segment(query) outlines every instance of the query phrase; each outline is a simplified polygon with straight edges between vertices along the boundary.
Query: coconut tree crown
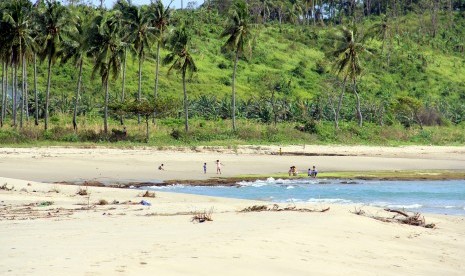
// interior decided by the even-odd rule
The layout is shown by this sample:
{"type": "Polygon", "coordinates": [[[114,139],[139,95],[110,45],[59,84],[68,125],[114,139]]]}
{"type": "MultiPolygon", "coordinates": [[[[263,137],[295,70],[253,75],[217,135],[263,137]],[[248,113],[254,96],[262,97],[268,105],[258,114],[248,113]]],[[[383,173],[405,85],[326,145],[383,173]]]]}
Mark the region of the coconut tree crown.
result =
{"type": "Polygon", "coordinates": [[[250,56],[251,50],[251,32],[249,24],[250,20],[250,16],[249,12],[248,7],[245,1],[240,0],[235,2],[230,12],[231,15],[225,29],[220,36],[222,38],[228,37],[226,41],[222,47],[222,50],[231,51],[237,52],[240,55],[246,57],[250,56]]]}

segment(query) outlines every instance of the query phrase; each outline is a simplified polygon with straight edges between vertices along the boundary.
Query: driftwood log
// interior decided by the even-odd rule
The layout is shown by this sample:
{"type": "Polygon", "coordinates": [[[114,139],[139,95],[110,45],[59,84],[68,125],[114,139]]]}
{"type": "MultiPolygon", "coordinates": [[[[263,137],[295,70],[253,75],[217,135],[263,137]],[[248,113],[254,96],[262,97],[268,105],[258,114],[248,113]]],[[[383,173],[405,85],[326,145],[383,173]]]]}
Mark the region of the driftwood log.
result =
{"type": "Polygon", "coordinates": [[[406,212],[402,210],[390,209],[388,208],[383,210],[396,214],[392,217],[387,217],[368,215],[361,208],[351,213],[355,214],[369,217],[380,221],[387,222],[391,222],[410,225],[423,227],[428,228],[434,228],[437,226],[433,223],[426,224],[425,218],[419,213],[415,213],[412,215],[410,215],[406,212]]]}
{"type": "Polygon", "coordinates": [[[273,211],[277,212],[282,211],[287,211],[308,212],[325,212],[330,210],[330,207],[329,207],[322,209],[316,209],[300,208],[296,208],[296,206],[285,207],[283,208],[279,207],[279,205],[275,204],[271,207],[266,206],[268,205],[256,205],[245,208],[239,211],[240,212],[252,212],[273,211]]]}
{"type": "Polygon", "coordinates": [[[207,213],[207,211],[199,212],[194,213],[194,215],[191,219],[191,223],[192,222],[202,223],[208,221],[213,221],[212,217],[213,209],[212,207],[207,213]]]}

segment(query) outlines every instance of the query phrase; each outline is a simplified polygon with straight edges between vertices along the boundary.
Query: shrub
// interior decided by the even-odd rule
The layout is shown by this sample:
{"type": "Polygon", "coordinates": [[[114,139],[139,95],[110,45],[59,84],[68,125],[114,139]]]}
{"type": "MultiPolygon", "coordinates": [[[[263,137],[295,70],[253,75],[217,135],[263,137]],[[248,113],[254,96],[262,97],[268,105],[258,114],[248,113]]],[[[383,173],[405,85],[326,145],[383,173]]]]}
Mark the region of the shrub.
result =
{"type": "Polygon", "coordinates": [[[177,130],[178,129],[173,129],[171,133],[170,134],[171,137],[176,140],[179,140],[181,137],[182,136],[181,131],[177,130]]]}

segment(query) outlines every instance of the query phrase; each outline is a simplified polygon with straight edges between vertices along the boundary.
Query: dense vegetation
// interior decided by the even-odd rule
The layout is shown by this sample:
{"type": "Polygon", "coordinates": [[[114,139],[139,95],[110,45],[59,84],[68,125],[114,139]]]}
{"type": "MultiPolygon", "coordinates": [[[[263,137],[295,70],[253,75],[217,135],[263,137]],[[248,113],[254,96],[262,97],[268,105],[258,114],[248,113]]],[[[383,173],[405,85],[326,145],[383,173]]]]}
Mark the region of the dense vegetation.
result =
{"type": "Polygon", "coordinates": [[[461,144],[465,143],[465,58],[465,1],[441,0],[300,1],[290,0],[207,1],[201,6],[188,5],[187,9],[173,10],[158,1],[146,6],[135,6],[123,0],[118,0],[111,10],[89,6],[75,0],[64,5],[56,1],[3,0],[0,4],[0,60],[2,65],[1,92],[0,141],[6,143],[49,141],[85,142],[127,140],[134,142],[147,141],[156,145],[195,143],[227,144],[236,143],[322,143],[328,142],[386,144],[412,143],[461,144]]]}

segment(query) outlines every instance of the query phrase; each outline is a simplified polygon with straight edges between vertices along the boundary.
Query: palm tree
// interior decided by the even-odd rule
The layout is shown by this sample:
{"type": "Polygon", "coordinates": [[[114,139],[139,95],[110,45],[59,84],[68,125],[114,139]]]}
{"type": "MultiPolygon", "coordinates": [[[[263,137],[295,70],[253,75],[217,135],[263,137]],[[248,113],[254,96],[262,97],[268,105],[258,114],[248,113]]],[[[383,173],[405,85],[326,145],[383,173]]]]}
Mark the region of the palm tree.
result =
{"type": "Polygon", "coordinates": [[[104,132],[108,134],[108,111],[109,97],[108,82],[111,75],[115,81],[120,73],[122,58],[124,54],[124,49],[118,21],[114,16],[113,12],[109,12],[105,14],[97,16],[94,20],[91,28],[89,32],[89,51],[94,58],[94,65],[92,73],[92,78],[94,78],[97,71],[101,77],[102,88],[105,92],[104,109],[104,132]]]}
{"type": "Polygon", "coordinates": [[[63,42],[62,53],[61,52],[62,59],[62,63],[66,63],[67,61],[72,60],[74,64],[78,69],[78,73],[77,88],[75,94],[73,113],[73,127],[76,132],[77,128],[77,112],[79,103],[80,93],[82,81],[82,72],[84,60],[88,52],[89,48],[87,36],[93,17],[93,13],[84,11],[79,14],[79,11],[75,11],[78,13],[73,18],[72,22],[75,27],[75,29],[67,34],[68,39],[63,42]]]}
{"type": "Polygon", "coordinates": [[[17,1],[13,1],[8,3],[2,17],[4,22],[10,26],[9,35],[10,33],[9,41],[12,52],[12,62],[14,66],[14,81],[15,85],[13,88],[13,126],[16,126],[17,122],[17,87],[18,67],[21,66],[22,74],[22,94],[21,98],[22,100],[20,105],[21,109],[21,114],[20,127],[22,127],[26,85],[25,84],[25,52],[32,48],[33,40],[31,36],[31,18],[32,4],[27,0],[19,0],[17,1]]]}
{"type": "Polygon", "coordinates": [[[376,38],[381,39],[382,43],[381,50],[381,55],[383,55],[384,50],[386,47],[387,51],[387,64],[389,67],[390,59],[390,53],[392,34],[392,28],[389,19],[386,15],[383,15],[382,18],[381,22],[376,23],[372,25],[370,29],[368,31],[368,36],[370,36],[376,38]]]}
{"type": "Polygon", "coordinates": [[[157,35],[157,44],[156,63],[155,80],[154,97],[154,101],[156,101],[158,94],[159,73],[160,57],[160,49],[164,42],[165,36],[165,32],[169,23],[171,14],[170,9],[170,4],[165,8],[161,0],[157,0],[157,1],[149,6],[148,15],[150,16],[152,26],[156,28],[157,32],[156,37],[157,35]]]}
{"type": "Polygon", "coordinates": [[[2,90],[1,109],[0,124],[3,128],[3,124],[7,108],[6,106],[7,102],[8,80],[8,68],[10,64],[11,60],[11,50],[12,38],[11,25],[2,19],[7,10],[7,6],[8,2],[0,2],[0,33],[3,35],[0,35],[0,45],[3,45],[0,48],[0,60],[2,63],[2,90]]]}
{"type": "MultiPolygon", "coordinates": [[[[131,27],[130,27],[133,31],[129,32],[128,39],[129,42],[132,43],[138,60],[138,90],[137,99],[139,103],[142,95],[142,64],[145,59],[146,53],[150,48],[152,41],[154,41],[154,29],[150,25],[150,18],[147,12],[143,10],[139,7],[131,6],[133,16],[132,21],[128,22],[131,27]]],[[[138,123],[140,123],[140,115],[138,115],[138,123]]]]}
{"type": "MultiPolygon", "coordinates": [[[[120,30],[124,30],[123,33],[131,34],[135,31],[131,23],[135,18],[134,11],[138,9],[128,1],[124,0],[117,0],[113,8],[113,10],[120,12],[117,15],[120,30]]],[[[124,49],[124,54],[122,57],[122,77],[121,98],[121,102],[125,101],[126,72],[127,54],[128,50],[131,50],[131,45],[129,41],[128,42],[129,35],[127,35],[122,37],[123,42],[122,46],[124,49]]],[[[124,117],[122,114],[120,117],[120,124],[123,125],[124,123],[124,117]]]]}
{"type": "Polygon", "coordinates": [[[251,47],[250,43],[252,34],[249,25],[249,20],[250,20],[248,8],[246,2],[242,0],[237,0],[234,4],[229,22],[227,26],[221,35],[221,38],[227,37],[227,42],[222,46],[223,50],[228,50],[234,52],[235,55],[234,60],[234,66],[232,78],[232,122],[233,130],[236,131],[236,125],[235,116],[236,108],[235,85],[235,81],[238,61],[240,56],[244,56],[245,51],[251,53],[251,47]]]}
{"type": "Polygon", "coordinates": [[[342,91],[339,97],[339,100],[336,112],[335,125],[336,129],[338,129],[338,122],[342,101],[346,87],[346,83],[348,79],[352,82],[353,93],[355,94],[357,102],[356,109],[360,127],[362,126],[363,120],[360,108],[360,98],[357,89],[357,78],[361,75],[362,69],[359,58],[358,56],[364,52],[368,52],[363,44],[359,43],[356,37],[356,29],[354,25],[353,31],[344,27],[339,35],[337,35],[337,49],[331,53],[335,58],[334,65],[336,72],[343,75],[343,80],[342,91]]]}
{"type": "Polygon", "coordinates": [[[170,52],[163,60],[163,64],[171,64],[168,73],[174,70],[178,71],[182,77],[184,100],[185,126],[185,130],[187,133],[189,129],[188,120],[188,100],[186,88],[186,77],[192,77],[193,73],[197,72],[197,68],[195,64],[194,60],[190,53],[188,48],[191,37],[187,32],[184,26],[180,28],[175,30],[173,34],[169,39],[168,43],[170,52]]]}
{"type": "Polygon", "coordinates": [[[68,14],[67,9],[58,2],[51,0],[47,0],[44,9],[39,13],[37,18],[38,22],[39,34],[42,45],[39,57],[43,60],[47,59],[48,66],[47,77],[46,99],[45,106],[45,130],[49,129],[48,128],[49,107],[50,99],[51,71],[52,66],[58,57],[60,47],[63,40],[63,29],[65,29],[67,25],[67,18],[68,14]]]}

